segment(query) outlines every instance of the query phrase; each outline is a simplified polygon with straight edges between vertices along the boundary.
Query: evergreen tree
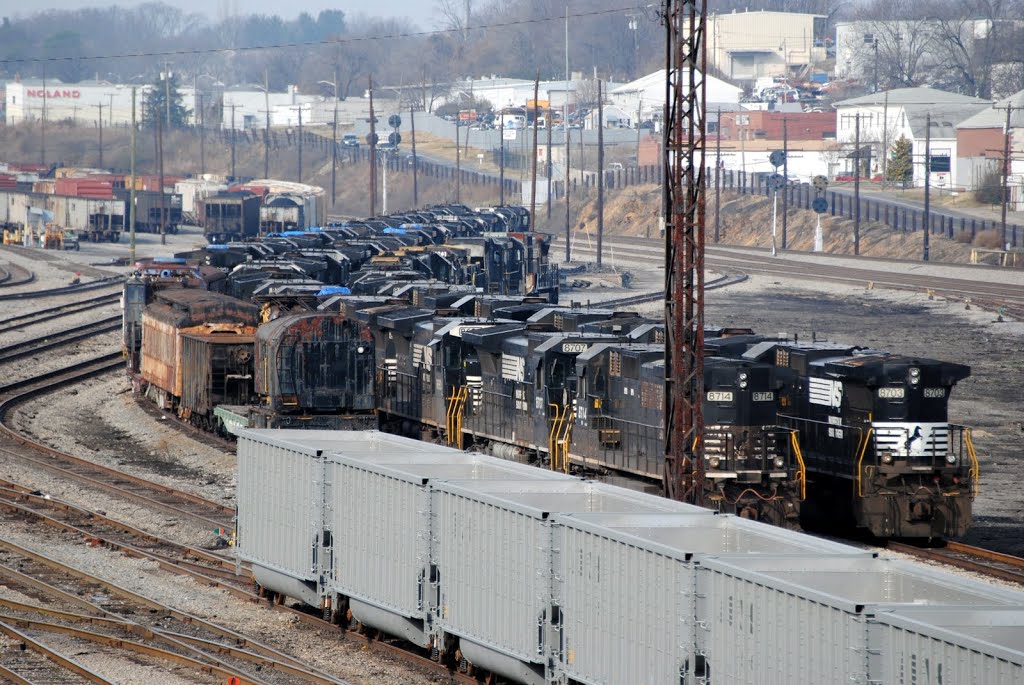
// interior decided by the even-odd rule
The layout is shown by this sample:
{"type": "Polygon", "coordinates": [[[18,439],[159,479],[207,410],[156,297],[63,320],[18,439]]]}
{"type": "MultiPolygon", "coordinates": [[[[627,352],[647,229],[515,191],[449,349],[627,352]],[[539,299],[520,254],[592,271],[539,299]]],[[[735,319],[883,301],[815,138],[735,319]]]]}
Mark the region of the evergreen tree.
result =
{"type": "Polygon", "coordinates": [[[912,144],[905,136],[901,136],[895,143],[892,149],[892,155],[886,169],[886,180],[890,182],[903,184],[912,181],[913,168],[912,167],[912,144]]]}
{"type": "Polygon", "coordinates": [[[192,112],[183,105],[183,97],[178,87],[178,82],[175,75],[171,73],[168,81],[167,74],[161,73],[159,78],[152,85],[146,94],[143,109],[143,125],[148,126],[155,126],[157,115],[161,118],[164,129],[181,128],[188,126],[192,112]],[[168,119],[167,96],[169,92],[170,100],[169,121],[168,119]]]}

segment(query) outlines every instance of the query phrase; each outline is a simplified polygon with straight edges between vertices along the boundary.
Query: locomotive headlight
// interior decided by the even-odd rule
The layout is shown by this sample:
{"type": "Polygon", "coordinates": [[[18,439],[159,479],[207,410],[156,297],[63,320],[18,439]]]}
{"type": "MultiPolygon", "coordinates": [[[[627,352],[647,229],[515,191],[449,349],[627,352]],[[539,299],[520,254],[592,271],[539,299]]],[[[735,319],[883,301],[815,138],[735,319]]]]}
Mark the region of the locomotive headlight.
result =
{"type": "Polygon", "coordinates": [[[740,381],[744,381],[748,379],[748,374],[744,372],[741,372],[738,376],[738,377],[740,381]]]}
{"type": "Polygon", "coordinates": [[[776,457],[774,460],[774,466],[777,468],[781,468],[784,466],[785,462],[783,458],[781,457],[776,457]]]}
{"type": "Polygon", "coordinates": [[[913,385],[917,385],[920,381],[921,374],[920,369],[916,367],[912,367],[909,371],[909,375],[910,381],[913,385]]]}
{"type": "Polygon", "coordinates": [[[745,380],[740,380],[739,385],[740,389],[744,389],[748,386],[748,382],[745,380]]]}
{"type": "Polygon", "coordinates": [[[946,462],[949,464],[955,464],[957,460],[956,455],[952,454],[947,454],[946,458],[946,462]]]}
{"type": "Polygon", "coordinates": [[[711,468],[715,469],[719,468],[720,464],[720,459],[717,457],[712,457],[709,462],[711,468]]]}
{"type": "Polygon", "coordinates": [[[363,354],[365,351],[365,347],[361,346],[358,346],[357,349],[357,353],[359,354],[363,354]]]}
{"type": "Polygon", "coordinates": [[[884,452],[881,456],[881,460],[883,464],[892,464],[893,460],[893,455],[889,452],[884,452]]]}

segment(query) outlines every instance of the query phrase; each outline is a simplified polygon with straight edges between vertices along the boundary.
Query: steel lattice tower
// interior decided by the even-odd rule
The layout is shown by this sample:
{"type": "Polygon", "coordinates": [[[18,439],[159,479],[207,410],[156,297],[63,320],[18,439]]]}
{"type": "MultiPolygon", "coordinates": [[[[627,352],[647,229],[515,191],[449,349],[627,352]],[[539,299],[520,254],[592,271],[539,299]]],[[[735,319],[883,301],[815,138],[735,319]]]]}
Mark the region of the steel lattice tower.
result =
{"type": "Polygon", "coordinates": [[[666,338],[665,371],[665,492],[671,498],[702,504],[704,487],[702,398],[703,394],[705,191],[704,155],[705,141],[706,0],[664,0],[663,10],[666,27],[666,99],[663,154],[663,214],[665,218],[666,338]]]}

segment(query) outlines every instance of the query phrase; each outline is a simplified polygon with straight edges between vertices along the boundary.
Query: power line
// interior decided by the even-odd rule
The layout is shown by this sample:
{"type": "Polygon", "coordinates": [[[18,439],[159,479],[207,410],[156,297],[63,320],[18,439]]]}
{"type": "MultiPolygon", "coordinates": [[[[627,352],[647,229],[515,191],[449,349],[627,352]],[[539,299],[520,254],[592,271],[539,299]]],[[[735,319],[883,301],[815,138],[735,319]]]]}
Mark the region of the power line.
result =
{"type": "MultiPolygon", "coordinates": [[[[323,46],[333,46],[410,38],[435,36],[453,34],[461,34],[463,30],[474,31],[540,24],[555,21],[565,21],[566,15],[562,15],[530,19],[516,20],[458,28],[364,36],[250,46],[221,47],[217,48],[125,53],[105,55],[86,55],[38,58],[34,57],[18,59],[0,59],[0,65],[13,64],[40,64],[86,60],[101,60],[126,59],[144,57],[170,57],[194,55],[206,55],[279,49],[304,48],[323,46]]],[[[571,18],[581,18],[623,13],[636,8],[631,6],[611,9],[586,11],[567,15],[571,18]]]]}

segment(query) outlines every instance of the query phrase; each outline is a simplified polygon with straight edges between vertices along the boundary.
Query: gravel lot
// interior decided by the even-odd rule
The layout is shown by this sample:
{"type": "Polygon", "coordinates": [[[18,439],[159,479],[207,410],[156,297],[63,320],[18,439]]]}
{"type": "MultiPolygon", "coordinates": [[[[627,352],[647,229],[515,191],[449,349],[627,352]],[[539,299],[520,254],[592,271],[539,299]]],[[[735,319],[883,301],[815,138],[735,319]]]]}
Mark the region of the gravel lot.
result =
{"type": "MultiPolygon", "coordinates": [[[[743,284],[707,293],[707,322],[750,326],[757,330],[850,341],[908,353],[971,364],[973,375],[954,391],[950,420],[973,426],[982,461],[982,492],[975,504],[975,524],[965,541],[1012,553],[1024,554],[1024,541],[1018,533],[1024,517],[1024,494],[1015,482],[1023,462],[1018,443],[1024,435],[1024,395],[1020,387],[1024,365],[1024,323],[996,323],[992,313],[911,293],[755,277],[743,284]]],[[[117,376],[90,381],[75,389],[28,404],[20,413],[18,423],[56,446],[148,478],[181,487],[221,502],[234,501],[234,456],[189,439],[167,422],[156,421],[137,407],[124,379],[117,376]]],[[[294,630],[286,618],[182,579],[168,578],[147,563],[41,534],[33,527],[6,526],[3,536],[37,546],[41,551],[92,570],[187,611],[206,616],[267,641],[275,640],[313,665],[354,683],[427,683],[439,681],[376,655],[368,655],[330,630],[320,635],[294,630]]],[[[4,475],[69,501],[103,510],[140,527],[195,546],[212,542],[211,531],[71,486],[19,464],[0,451],[4,475]]],[[[66,284],[74,270],[89,278],[117,271],[98,265],[127,253],[127,245],[85,245],[80,253],[25,253],[0,249],[0,263],[11,262],[34,269],[37,281],[20,289],[33,290],[66,284]]],[[[566,294],[564,300],[593,301],[622,296],[617,272],[583,276],[595,284],[590,289],[566,294]]],[[[139,255],[161,256],[203,244],[199,235],[188,233],[169,237],[165,247],[153,236],[140,236],[139,255]]],[[[620,264],[634,273],[633,293],[661,288],[660,262],[641,264],[620,264]]],[[[37,359],[2,369],[9,376],[43,368],[51,360],[37,359]]],[[[116,333],[81,351],[83,357],[120,344],[116,333]]],[[[32,306],[50,306],[29,301],[4,303],[9,316],[32,306]]],[[[147,674],[147,683],[178,683],[177,677],[147,674]]],[[[863,266],[897,268],[890,263],[863,260],[863,266]]],[[[660,316],[661,305],[647,306],[648,313],[660,316]]],[[[25,335],[39,335],[31,327],[25,335]]]]}

